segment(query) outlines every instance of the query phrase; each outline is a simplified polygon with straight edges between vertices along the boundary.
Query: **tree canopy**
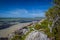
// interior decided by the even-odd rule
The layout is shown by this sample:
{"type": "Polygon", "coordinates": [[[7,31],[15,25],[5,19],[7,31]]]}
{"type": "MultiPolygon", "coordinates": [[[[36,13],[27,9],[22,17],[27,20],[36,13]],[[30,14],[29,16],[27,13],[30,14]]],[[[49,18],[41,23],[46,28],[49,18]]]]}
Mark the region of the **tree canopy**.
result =
{"type": "Polygon", "coordinates": [[[52,21],[52,25],[51,26],[52,32],[53,32],[55,36],[55,40],[60,40],[60,35],[59,37],[60,33],[59,30],[60,32],[60,0],[54,0],[53,4],[54,2],[54,6],[49,9],[46,13],[46,17],[50,23],[50,21],[52,21]],[[54,32],[54,30],[55,30],[55,31],[54,32]]]}

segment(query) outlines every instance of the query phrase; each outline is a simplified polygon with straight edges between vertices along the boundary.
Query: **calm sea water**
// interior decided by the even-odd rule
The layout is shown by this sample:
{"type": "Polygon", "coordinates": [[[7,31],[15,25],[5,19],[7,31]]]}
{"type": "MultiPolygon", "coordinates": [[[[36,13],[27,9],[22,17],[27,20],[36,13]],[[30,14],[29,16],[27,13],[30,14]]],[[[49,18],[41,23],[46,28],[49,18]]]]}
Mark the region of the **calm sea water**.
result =
{"type": "Polygon", "coordinates": [[[31,22],[33,21],[28,20],[30,21],[26,21],[22,20],[23,21],[0,21],[0,30],[3,29],[7,28],[18,23],[22,23],[31,22]]]}

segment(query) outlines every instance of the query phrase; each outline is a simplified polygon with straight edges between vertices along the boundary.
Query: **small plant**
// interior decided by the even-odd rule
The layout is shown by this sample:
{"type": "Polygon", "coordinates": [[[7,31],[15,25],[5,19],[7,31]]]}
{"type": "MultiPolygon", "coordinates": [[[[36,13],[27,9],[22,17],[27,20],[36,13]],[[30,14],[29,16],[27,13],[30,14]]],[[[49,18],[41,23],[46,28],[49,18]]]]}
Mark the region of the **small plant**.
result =
{"type": "Polygon", "coordinates": [[[34,29],[39,30],[41,28],[40,24],[37,23],[34,28],[34,29]]]}

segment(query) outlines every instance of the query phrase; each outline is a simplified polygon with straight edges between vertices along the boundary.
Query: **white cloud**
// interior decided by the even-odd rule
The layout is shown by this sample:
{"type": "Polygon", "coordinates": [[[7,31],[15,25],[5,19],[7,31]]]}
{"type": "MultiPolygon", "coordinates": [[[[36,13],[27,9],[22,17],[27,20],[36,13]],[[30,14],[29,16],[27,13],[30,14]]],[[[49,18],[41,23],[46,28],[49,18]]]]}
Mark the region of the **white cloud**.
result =
{"type": "Polygon", "coordinates": [[[36,17],[44,17],[44,12],[41,12],[37,13],[31,14],[31,16],[36,17]]]}
{"type": "Polygon", "coordinates": [[[40,16],[40,14],[30,14],[33,16],[40,16]]]}
{"type": "Polygon", "coordinates": [[[8,11],[8,13],[16,15],[14,14],[18,15],[21,14],[28,13],[28,11],[24,9],[18,9],[16,10],[8,11]]]}
{"type": "Polygon", "coordinates": [[[44,11],[42,10],[32,10],[20,9],[15,9],[17,10],[6,11],[5,14],[12,17],[40,17],[44,16],[44,11]]]}

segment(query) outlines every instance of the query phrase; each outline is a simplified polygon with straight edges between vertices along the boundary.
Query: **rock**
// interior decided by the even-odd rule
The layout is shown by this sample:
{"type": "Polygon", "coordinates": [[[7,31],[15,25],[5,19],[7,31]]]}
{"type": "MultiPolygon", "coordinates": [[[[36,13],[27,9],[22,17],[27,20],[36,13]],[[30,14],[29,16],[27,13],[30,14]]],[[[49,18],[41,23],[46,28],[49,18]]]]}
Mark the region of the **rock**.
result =
{"type": "Polygon", "coordinates": [[[16,35],[22,36],[26,34],[28,32],[28,28],[24,27],[24,28],[17,30],[14,32],[8,35],[8,39],[10,40],[11,39],[16,35]]]}
{"type": "Polygon", "coordinates": [[[50,40],[46,37],[48,36],[42,32],[36,31],[31,32],[28,36],[27,36],[25,40],[50,40]]]}
{"type": "Polygon", "coordinates": [[[28,29],[22,29],[23,31],[22,30],[23,34],[26,34],[28,31],[28,29]]]}

